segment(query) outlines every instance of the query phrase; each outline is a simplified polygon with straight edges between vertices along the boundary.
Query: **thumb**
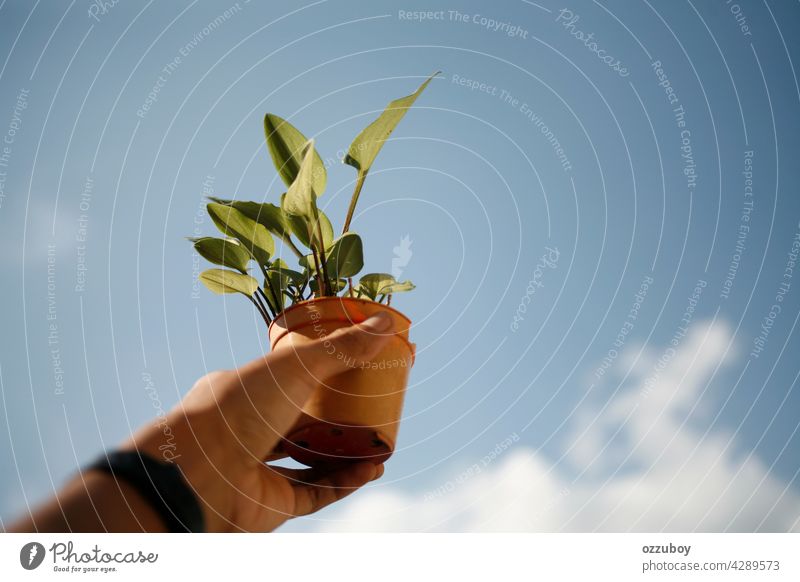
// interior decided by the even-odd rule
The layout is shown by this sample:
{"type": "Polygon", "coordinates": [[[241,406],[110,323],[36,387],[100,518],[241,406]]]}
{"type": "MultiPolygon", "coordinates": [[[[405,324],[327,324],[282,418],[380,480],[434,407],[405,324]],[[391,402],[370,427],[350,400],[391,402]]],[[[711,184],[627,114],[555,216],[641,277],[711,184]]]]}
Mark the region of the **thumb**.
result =
{"type": "Polygon", "coordinates": [[[241,431],[248,436],[246,445],[259,460],[267,455],[278,441],[294,424],[301,412],[302,407],[315,388],[332,376],[353,368],[374,357],[392,336],[392,319],[388,314],[379,313],[358,324],[339,329],[322,338],[311,340],[298,335],[297,342],[273,351],[265,357],[258,358],[237,370],[239,390],[234,395],[234,408],[240,412],[239,425],[247,428],[241,431]]]}
{"type": "Polygon", "coordinates": [[[386,313],[380,312],[358,324],[338,329],[324,337],[294,347],[297,363],[306,368],[307,372],[318,382],[357,366],[373,358],[383,347],[392,335],[391,329],[393,324],[392,318],[386,313]]]}

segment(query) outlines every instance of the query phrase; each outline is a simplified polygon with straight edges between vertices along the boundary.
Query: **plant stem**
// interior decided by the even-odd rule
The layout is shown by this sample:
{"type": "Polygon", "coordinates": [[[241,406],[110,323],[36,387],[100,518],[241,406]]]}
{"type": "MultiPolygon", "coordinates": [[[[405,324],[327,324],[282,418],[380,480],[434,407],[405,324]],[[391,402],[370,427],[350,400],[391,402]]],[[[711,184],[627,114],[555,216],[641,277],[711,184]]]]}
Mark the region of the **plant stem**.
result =
{"type": "Polygon", "coordinates": [[[256,297],[265,308],[269,312],[272,319],[274,319],[277,313],[277,311],[270,300],[266,295],[263,289],[259,288],[256,293],[256,297]],[[266,302],[266,305],[263,304],[266,302]]]}
{"type": "Polygon", "coordinates": [[[348,232],[358,199],[366,177],[367,173],[359,170],[353,194],[352,195],[350,203],[344,224],[342,234],[348,232]]]}
{"type": "Polygon", "coordinates": [[[312,245],[312,254],[314,262],[315,269],[317,281],[317,295],[320,296],[324,295],[323,287],[323,283],[319,257],[316,247],[312,245]]]}
{"type": "Polygon", "coordinates": [[[248,297],[254,305],[258,311],[268,328],[270,324],[270,319],[266,312],[264,311],[262,306],[251,296],[248,297]]]}
{"type": "Polygon", "coordinates": [[[300,301],[304,299],[303,294],[308,284],[308,280],[307,280],[305,281],[304,281],[302,286],[297,288],[297,300],[295,301],[300,301]]]}
{"type": "Polygon", "coordinates": [[[265,280],[273,297],[274,301],[274,308],[276,316],[282,310],[281,306],[283,302],[281,296],[279,296],[272,283],[269,277],[265,277],[265,280]]]}
{"type": "Polygon", "coordinates": [[[347,279],[349,288],[348,291],[348,293],[349,297],[354,298],[353,291],[352,277],[348,277],[347,279]]]}
{"type": "Polygon", "coordinates": [[[316,224],[317,234],[320,247],[319,251],[320,255],[323,276],[325,281],[326,295],[331,295],[331,284],[328,277],[326,259],[324,248],[324,242],[321,229],[321,223],[317,214],[316,224]]]}
{"type": "Polygon", "coordinates": [[[272,307],[268,299],[261,288],[258,288],[254,297],[265,313],[271,313],[270,319],[273,319],[275,315],[274,309],[272,307]],[[263,301],[260,297],[264,297],[264,300],[266,300],[267,305],[265,306],[263,301]]]}
{"type": "Polygon", "coordinates": [[[266,301],[272,313],[273,318],[276,316],[279,310],[277,308],[277,298],[275,298],[274,291],[271,284],[267,271],[264,266],[259,263],[259,267],[261,271],[264,278],[265,283],[269,286],[275,300],[276,302],[274,307],[269,299],[261,288],[258,289],[263,297],[266,301]]]}

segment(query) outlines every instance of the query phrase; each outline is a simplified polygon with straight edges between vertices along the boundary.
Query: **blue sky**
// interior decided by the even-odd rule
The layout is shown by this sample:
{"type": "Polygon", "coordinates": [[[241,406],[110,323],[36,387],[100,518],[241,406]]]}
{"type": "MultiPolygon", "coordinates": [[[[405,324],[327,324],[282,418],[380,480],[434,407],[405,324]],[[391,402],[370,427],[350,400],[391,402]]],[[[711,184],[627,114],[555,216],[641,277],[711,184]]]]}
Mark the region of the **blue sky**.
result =
{"type": "Polygon", "coordinates": [[[198,262],[183,237],[214,232],[203,211],[204,195],[275,201],[283,190],[266,153],[260,121],[267,111],[292,120],[330,160],[328,190],[319,202],[338,225],[343,219],[355,175],[334,159],[389,100],[410,93],[431,71],[442,70],[386,145],[367,182],[353,226],[365,240],[368,271],[389,271],[402,238],[410,238],[410,257],[402,271],[418,288],[393,304],[411,317],[418,356],[411,378],[397,451],[383,479],[339,506],[286,526],[286,531],[339,530],[797,530],[800,511],[797,362],[800,285],[795,265],[800,225],[797,166],[800,93],[793,63],[800,60],[800,41],[790,28],[800,7],[780,2],[473,2],[205,2],[33,3],[7,0],[0,5],[0,128],[5,140],[0,161],[0,230],[4,332],[0,349],[0,516],[4,521],[47,495],[93,456],[177,401],[207,370],[236,367],[266,350],[266,333],[248,301],[195,292],[198,262]]]}

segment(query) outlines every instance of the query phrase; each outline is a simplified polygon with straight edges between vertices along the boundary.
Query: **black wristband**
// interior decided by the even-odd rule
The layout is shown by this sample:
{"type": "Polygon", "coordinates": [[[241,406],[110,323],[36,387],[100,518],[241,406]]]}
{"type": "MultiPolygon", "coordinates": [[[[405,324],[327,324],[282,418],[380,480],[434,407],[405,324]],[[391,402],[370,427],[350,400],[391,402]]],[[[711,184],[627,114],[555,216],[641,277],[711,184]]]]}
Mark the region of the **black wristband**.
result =
{"type": "Polygon", "coordinates": [[[85,469],[90,470],[100,470],[125,481],[135,488],[162,518],[169,532],[180,533],[206,531],[202,510],[194,493],[184,479],[177,465],[156,460],[146,454],[135,451],[115,451],[107,453],[85,469]]]}

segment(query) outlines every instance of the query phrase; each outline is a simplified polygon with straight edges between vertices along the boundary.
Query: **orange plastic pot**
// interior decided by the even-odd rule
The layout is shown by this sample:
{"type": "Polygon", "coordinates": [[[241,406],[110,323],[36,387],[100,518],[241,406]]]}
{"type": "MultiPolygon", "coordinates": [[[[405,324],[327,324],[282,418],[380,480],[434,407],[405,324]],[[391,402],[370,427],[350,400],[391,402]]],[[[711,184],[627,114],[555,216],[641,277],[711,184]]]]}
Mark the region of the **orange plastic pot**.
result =
{"type": "Polygon", "coordinates": [[[271,350],[291,349],[306,342],[323,339],[330,357],[348,358],[328,336],[337,329],[359,323],[381,310],[391,316],[393,325],[385,334],[393,335],[379,353],[368,362],[345,361],[350,369],[320,383],[304,406],[301,418],[283,440],[282,449],[290,457],[309,466],[327,465],[366,460],[382,464],[394,451],[409,373],[415,357],[415,346],[409,340],[410,320],[395,309],[373,301],[343,297],[324,297],[296,304],[279,314],[268,328],[271,350]]]}

